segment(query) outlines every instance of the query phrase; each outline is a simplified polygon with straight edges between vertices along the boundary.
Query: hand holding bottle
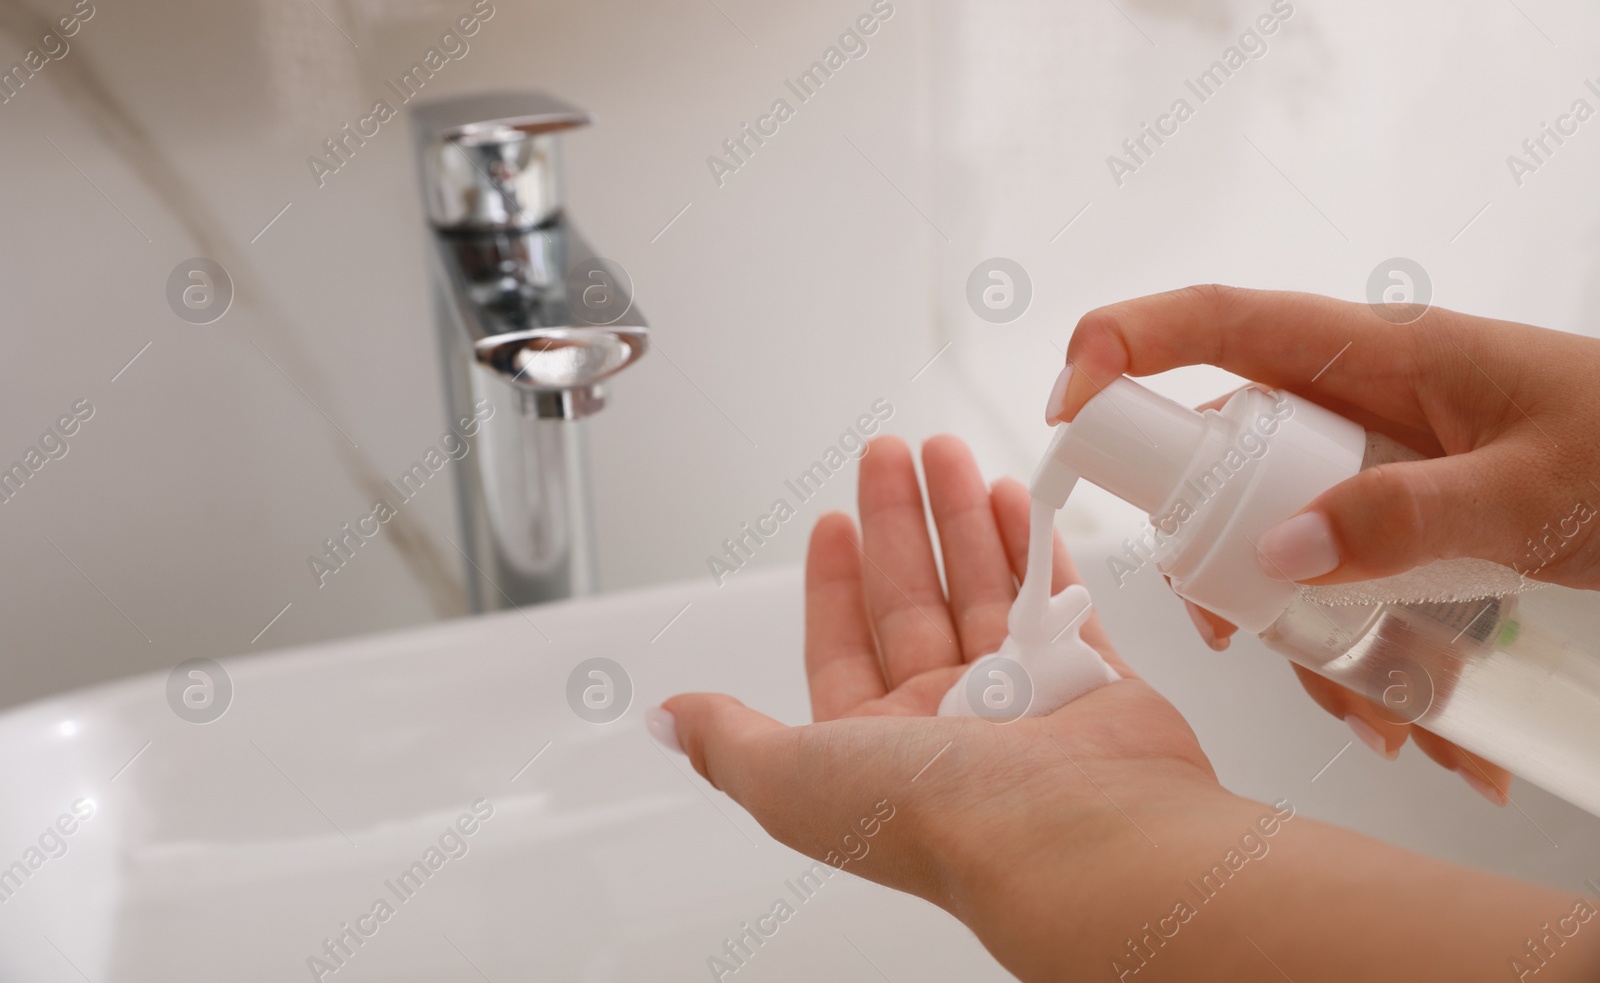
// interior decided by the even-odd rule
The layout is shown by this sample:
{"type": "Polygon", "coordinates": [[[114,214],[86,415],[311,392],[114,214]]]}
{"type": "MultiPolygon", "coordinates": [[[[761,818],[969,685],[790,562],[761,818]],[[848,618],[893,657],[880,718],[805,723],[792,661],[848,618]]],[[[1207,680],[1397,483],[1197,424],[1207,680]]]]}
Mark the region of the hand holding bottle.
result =
{"type": "MultiPolygon", "coordinates": [[[[1123,374],[1146,375],[1187,364],[1211,363],[1266,385],[1291,390],[1403,444],[1429,459],[1374,466],[1329,489],[1300,513],[1267,532],[1258,542],[1263,568],[1270,576],[1314,585],[1387,577],[1436,559],[1468,556],[1488,559],[1538,579],[1580,588],[1600,588],[1600,542],[1592,521],[1600,501],[1600,411],[1588,397],[1588,383],[1600,365],[1600,341],[1523,325],[1432,309],[1412,324],[1394,325],[1366,306],[1312,295],[1202,286],[1142,298],[1094,310],[1082,318],[1068,348],[1068,363],[1045,414],[1051,423],[1069,419],[1110,381],[1123,374]]],[[[1409,734],[1439,763],[1461,772],[1492,800],[1504,802],[1505,773],[1422,730],[1391,721],[1359,696],[1297,667],[1305,687],[1324,708],[1347,720],[1363,741],[1391,758],[1409,734]]],[[[1215,648],[1225,645],[1233,626],[1191,607],[1197,626],[1215,648]]]]}

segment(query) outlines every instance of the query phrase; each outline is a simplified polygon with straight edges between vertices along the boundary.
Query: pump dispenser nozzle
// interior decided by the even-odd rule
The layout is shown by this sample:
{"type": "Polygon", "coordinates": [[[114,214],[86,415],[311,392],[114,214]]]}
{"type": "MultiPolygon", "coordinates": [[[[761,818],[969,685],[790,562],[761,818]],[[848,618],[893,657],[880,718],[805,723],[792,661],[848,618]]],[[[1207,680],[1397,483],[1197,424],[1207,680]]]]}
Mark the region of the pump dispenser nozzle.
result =
{"type": "Polygon", "coordinates": [[[1156,513],[1178,487],[1206,427],[1202,414],[1160,395],[1127,378],[1120,376],[1089,401],[1072,422],[1059,425],[1053,442],[1035,474],[1031,490],[1035,497],[1048,501],[1059,510],[1078,475],[1148,513],[1156,513]]]}

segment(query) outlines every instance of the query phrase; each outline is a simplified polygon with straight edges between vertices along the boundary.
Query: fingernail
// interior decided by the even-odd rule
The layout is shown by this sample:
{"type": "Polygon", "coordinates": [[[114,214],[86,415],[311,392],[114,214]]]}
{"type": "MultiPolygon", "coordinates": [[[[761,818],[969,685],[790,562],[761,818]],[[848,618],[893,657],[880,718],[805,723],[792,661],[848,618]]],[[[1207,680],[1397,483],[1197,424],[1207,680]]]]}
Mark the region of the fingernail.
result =
{"type": "Polygon", "coordinates": [[[1198,606],[1191,601],[1184,600],[1185,608],[1198,633],[1208,646],[1215,651],[1222,651],[1229,647],[1230,640],[1226,638],[1219,638],[1213,626],[1198,606]]]}
{"type": "Polygon", "coordinates": [[[1483,777],[1475,772],[1471,765],[1463,765],[1455,770],[1469,785],[1481,795],[1495,805],[1502,806],[1508,801],[1506,796],[1483,777]]]}
{"type": "Polygon", "coordinates": [[[1063,422],[1062,418],[1065,412],[1065,400],[1067,388],[1073,372],[1073,366],[1069,364],[1059,374],[1054,384],[1047,402],[1045,413],[1045,422],[1051,426],[1063,422]]]}
{"type": "Polygon", "coordinates": [[[1349,714],[1342,719],[1359,740],[1373,751],[1388,760],[1394,760],[1398,755],[1398,750],[1391,751],[1384,737],[1376,731],[1373,727],[1357,714],[1349,714]]]}
{"type": "Polygon", "coordinates": [[[1285,581],[1302,581],[1326,574],[1339,566],[1339,558],[1329,522],[1320,512],[1307,512],[1283,521],[1263,534],[1258,543],[1258,561],[1265,572],[1274,579],[1285,581]]]}
{"type": "Polygon", "coordinates": [[[675,718],[671,712],[658,706],[645,711],[644,720],[647,731],[656,741],[668,750],[684,753],[678,739],[675,718]]]}

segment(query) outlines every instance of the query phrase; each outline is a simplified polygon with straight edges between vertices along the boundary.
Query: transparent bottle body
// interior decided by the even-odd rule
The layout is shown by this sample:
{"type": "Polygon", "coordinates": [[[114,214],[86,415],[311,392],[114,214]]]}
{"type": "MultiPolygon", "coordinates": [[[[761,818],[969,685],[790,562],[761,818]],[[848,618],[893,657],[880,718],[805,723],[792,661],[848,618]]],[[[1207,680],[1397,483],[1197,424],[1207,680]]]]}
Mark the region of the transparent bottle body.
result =
{"type": "MultiPolygon", "coordinates": [[[[1469,601],[1332,605],[1299,596],[1261,636],[1267,645],[1297,663],[1370,699],[1385,718],[1422,727],[1595,814],[1600,816],[1600,593],[1546,585],[1518,593],[1469,601]]],[[[1373,434],[1365,466],[1417,456],[1373,434]]]]}
{"type": "Polygon", "coordinates": [[[1328,606],[1299,597],[1261,637],[1266,644],[1299,664],[1367,697],[1388,720],[1417,724],[1600,816],[1600,595],[1547,585],[1524,593],[1469,602],[1328,606]]]}

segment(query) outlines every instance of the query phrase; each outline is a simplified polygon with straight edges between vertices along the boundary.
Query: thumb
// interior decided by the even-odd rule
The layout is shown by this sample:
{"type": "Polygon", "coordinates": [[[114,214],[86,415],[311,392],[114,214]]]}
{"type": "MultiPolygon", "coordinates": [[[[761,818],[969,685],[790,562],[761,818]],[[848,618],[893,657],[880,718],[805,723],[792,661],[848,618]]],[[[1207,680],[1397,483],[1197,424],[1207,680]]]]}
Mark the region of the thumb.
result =
{"type": "Polygon", "coordinates": [[[671,716],[670,722],[654,716],[649,723],[653,734],[670,745],[670,735],[700,775],[761,820],[773,790],[790,786],[797,763],[794,730],[726,695],[697,693],[675,696],[664,703],[660,709],[671,716]]]}
{"type": "Polygon", "coordinates": [[[1324,492],[1300,513],[1266,531],[1256,544],[1262,568],[1276,579],[1317,584],[1345,583],[1395,575],[1434,560],[1471,556],[1509,564],[1522,553],[1523,527],[1538,525],[1525,517],[1545,509],[1539,491],[1515,477],[1527,471],[1508,444],[1494,444],[1463,454],[1424,460],[1382,464],[1363,471],[1324,492]]]}

